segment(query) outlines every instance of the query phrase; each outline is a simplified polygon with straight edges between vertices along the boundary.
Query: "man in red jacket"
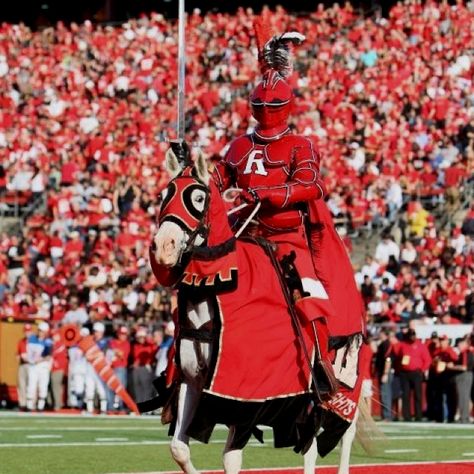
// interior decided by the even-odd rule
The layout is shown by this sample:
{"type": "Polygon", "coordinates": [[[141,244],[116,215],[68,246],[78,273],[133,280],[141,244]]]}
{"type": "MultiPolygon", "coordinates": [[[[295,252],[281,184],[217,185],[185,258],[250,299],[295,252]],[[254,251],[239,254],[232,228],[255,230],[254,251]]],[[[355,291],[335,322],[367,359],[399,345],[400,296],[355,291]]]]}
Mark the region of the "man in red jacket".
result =
{"type": "Polygon", "coordinates": [[[403,417],[405,421],[411,421],[411,392],[414,391],[415,421],[421,421],[422,417],[422,385],[424,373],[429,369],[431,361],[431,357],[425,344],[416,338],[416,333],[414,329],[409,329],[406,334],[404,339],[398,346],[396,355],[400,372],[400,378],[402,393],[402,407],[403,417]]]}

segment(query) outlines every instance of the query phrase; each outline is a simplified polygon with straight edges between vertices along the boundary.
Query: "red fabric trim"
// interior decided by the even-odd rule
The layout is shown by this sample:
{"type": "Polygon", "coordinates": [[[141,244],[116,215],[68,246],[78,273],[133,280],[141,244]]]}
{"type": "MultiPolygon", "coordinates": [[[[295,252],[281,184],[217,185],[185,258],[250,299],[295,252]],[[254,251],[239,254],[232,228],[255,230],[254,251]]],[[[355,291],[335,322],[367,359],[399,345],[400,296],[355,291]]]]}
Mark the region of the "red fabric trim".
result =
{"type": "Polygon", "coordinates": [[[322,317],[327,318],[330,316],[333,311],[331,303],[327,300],[311,296],[309,297],[305,297],[300,299],[295,302],[295,308],[300,319],[304,325],[322,317]]]}

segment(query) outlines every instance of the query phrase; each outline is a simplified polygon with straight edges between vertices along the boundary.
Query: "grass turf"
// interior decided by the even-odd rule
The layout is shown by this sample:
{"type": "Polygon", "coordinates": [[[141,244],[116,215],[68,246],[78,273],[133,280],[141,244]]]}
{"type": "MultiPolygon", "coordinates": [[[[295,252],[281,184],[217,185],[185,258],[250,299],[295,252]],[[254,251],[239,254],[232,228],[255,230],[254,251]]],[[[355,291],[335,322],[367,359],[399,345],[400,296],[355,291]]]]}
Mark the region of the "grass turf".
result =
{"type": "MultiPolygon", "coordinates": [[[[5,414],[0,416],[0,473],[5,474],[95,474],[176,470],[176,466],[170,457],[166,427],[161,426],[157,417],[109,417],[105,418],[81,417],[24,416],[5,414]]],[[[381,463],[412,461],[428,461],[474,459],[474,427],[459,427],[452,425],[395,424],[379,424],[388,439],[379,446],[375,456],[367,456],[356,443],[351,458],[352,463],[381,463]]],[[[244,455],[244,468],[269,467],[302,467],[302,458],[289,450],[274,450],[269,441],[263,446],[253,444],[246,448],[244,455]]],[[[217,429],[209,446],[193,443],[191,449],[195,466],[201,469],[219,469],[221,465],[221,455],[226,435],[226,429],[217,429]]],[[[319,461],[319,465],[336,464],[338,460],[338,450],[319,461]]],[[[265,438],[270,440],[271,432],[265,432],[265,438]]]]}

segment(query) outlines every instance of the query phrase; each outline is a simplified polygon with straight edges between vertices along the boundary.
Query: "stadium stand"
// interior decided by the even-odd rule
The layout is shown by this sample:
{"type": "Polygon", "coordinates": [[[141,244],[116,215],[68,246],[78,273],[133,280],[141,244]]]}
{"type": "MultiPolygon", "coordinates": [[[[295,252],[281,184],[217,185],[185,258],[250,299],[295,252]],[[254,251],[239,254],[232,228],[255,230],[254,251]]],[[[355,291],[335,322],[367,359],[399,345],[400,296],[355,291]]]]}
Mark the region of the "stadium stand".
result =
{"type": "MultiPolygon", "coordinates": [[[[173,296],[153,282],[147,262],[148,245],[155,228],[155,210],[168,177],[162,167],[168,140],[175,137],[177,25],[156,13],[114,27],[87,22],[33,31],[21,23],[0,25],[0,217],[11,216],[21,219],[17,232],[0,234],[0,319],[47,320],[53,325],[81,313],[82,323],[109,322],[109,326],[158,327],[170,320],[173,296]]],[[[339,228],[355,240],[376,235],[375,247],[356,274],[367,306],[369,323],[471,323],[474,319],[474,251],[473,230],[474,110],[473,3],[406,0],[392,8],[388,17],[359,15],[348,3],[294,16],[277,7],[272,19],[277,30],[295,29],[307,35],[306,46],[298,50],[292,80],[297,95],[293,125],[295,131],[311,138],[322,153],[322,170],[330,195],[328,204],[339,228]]],[[[187,137],[213,159],[224,153],[230,140],[252,127],[247,98],[257,76],[255,57],[248,32],[252,30],[253,11],[240,9],[234,14],[194,12],[188,16],[187,137]]]]}

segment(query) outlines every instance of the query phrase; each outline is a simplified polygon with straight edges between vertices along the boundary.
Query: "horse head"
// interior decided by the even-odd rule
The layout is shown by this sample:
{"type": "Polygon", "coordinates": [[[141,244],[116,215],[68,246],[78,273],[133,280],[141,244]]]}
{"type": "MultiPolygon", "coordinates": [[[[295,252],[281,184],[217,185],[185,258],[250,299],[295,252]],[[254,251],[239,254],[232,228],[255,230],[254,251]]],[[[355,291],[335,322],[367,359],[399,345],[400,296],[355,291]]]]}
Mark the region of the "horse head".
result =
{"type": "MultiPolygon", "coordinates": [[[[213,246],[218,245],[233,237],[227,218],[224,204],[217,187],[208,170],[207,163],[203,155],[199,154],[195,162],[184,166],[179,163],[173,152],[169,150],[166,156],[166,166],[171,178],[169,183],[163,194],[163,198],[158,217],[159,228],[154,238],[151,253],[152,267],[166,268],[170,270],[175,269],[191,254],[193,250],[201,246],[213,246]]],[[[157,276],[156,268],[152,268],[157,276]]]]}

